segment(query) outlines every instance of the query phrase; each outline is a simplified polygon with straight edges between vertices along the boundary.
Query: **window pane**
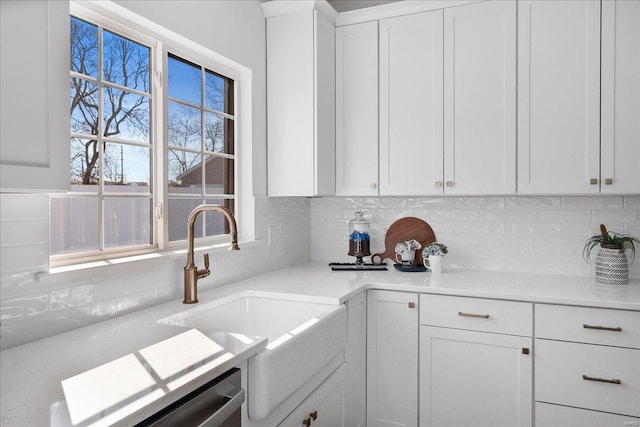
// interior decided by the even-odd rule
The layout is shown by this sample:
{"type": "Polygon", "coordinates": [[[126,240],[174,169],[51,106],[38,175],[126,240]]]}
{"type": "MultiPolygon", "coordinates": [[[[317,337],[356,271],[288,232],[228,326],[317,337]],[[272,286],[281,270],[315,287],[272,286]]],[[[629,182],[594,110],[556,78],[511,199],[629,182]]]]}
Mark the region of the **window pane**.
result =
{"type": "Polygon", "coordinates": [[[182,194],[187,193],[200,194],[202,187],[202,176],[201,163],[202,155],[198,153],[193,153],[174,149],[170,149],[168,155],[168,179],[169,191],[172,193],[182,194]]]}
{"type": "Polygon", "coordinates": [[[99,131],[98,119],[99,115],[98,110],[98,86],[86,80],[74,77],[70,78],[70,126],[71,132],[81,133],[89,135],[97,135],[99,131]]]}
{"type": "Polygon", "coordinates": [[[201,114],[199,109],[189,107],[173,102],[168,102],[168,143],[170,146],[198,150],[202,150],[201,123],[201,114]]]}
{"type": "Polygon", "coordinates": [[[52,197],[50,201],[50,255],[89,251],[99,250],[99,229],[98,200],[92,197],[72,198],[60,198],[52,197]]]}
{"type": "Polygon", "coordinates": [[[104,211],[105,231],[104,235],[105,243],[105,247],[110,247],[140,245],[151,244],[151,200],[146,198],[105,198],[104,203],[104,211]]]}
{"type": "Polygon", "coordinates": [[[149,93],[150,67],[150,49],[147,47],[127,39],[105,30],[103,33],[103,80],[130,88],[149,93]]]}
{"type": "Polygon", "coordinates": [[[71,160],[70,169],[71,186],[71,191],[82,191],[97,192],[100,178],[99,169],[99,148],[97,140],[80,139],[71,137],[71,160]]]}
{"type": "Polygon", "coordinates": [[[184,101],[199,106],[201,105],[202,79],[201,68],[171,55],[168,55],[168,93],[170,97],[184,101]]]}
{"type": "Polygon", "coordinates": [[[233,184],[234,178],[234,162],[230,159],[212,156],[207,156],[205,164],[206,194],[233,194],[234,192],[233,184]]]}
{"type": "Polygon", "coordinates": [[[104,136],[139,142],[149,143],[150,112],[149,109],[149,98],[126,92],[110,87],[105,87],[103,91],[104,113],[104,136]]]}
{"type": "Polygon", "coordinates": [[[104,168],[105,185],[104,188],[106,192],[112,191],[134,193],[148,193],[152,190],[150,189],[151,151],[149,148],[112,143],[105,143],[105,155],[104,168]]]}
{"type": "Polygon", "coordinates": [[[205,78],[205,108],[214,110],[231,114],[225,108],[225,78],[222,77],[206,69],[205,78]]]}
{"type": "MultiPolygon", "coordinates": [[[[207,237],[224,234],[230,234],[230,229],[229,224],[224,215],[217,212],[206,212],[206,235],[207,237]]],[[[219,205],[225,207],[234,213],[234,199],[206,199],[206,203],[209,204],[219,205]]]]}
{"type": "MultiPolygon", "coordinates": [[[[170,199],[168,201],[168,216],[169,240],[172,241],[183,240],[187,239],[188,218],[190,213],[194,208],[202,203],[201,199],[170,199]]],[[[196,220],[194,231],[194,236],[198,238],[202,237],[202,224],[203,218],[201,213],[196,220]]]]}
{"type": "Polygon", "coordinates": [[[70,67],[71,71],[77,72],[94,78],[98,78],[98,31],[97,26],[88,23],[72,16],[70,22],[71,62],[70,67]]]}
{"type": "Polygon", "coordinates": [[[220,152],[224,152],[224,118],[211,113],[205,113],[205,148],[207,151],[220,152]]]}

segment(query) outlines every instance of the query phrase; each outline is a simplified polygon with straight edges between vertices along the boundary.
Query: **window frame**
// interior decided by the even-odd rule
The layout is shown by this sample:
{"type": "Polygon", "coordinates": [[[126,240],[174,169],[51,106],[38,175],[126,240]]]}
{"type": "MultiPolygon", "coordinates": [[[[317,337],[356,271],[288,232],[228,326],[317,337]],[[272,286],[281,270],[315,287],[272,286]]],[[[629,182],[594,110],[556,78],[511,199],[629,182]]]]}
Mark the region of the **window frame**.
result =
{"type": "MultiPolygon", "coordinates": [[[[168,155],[166,110],[167,100],[167,60],[169,52],[173,54],[232,80],[234,84],[233,97],[234,172],[233,187],[234,211],[239,227],[240,241],[252,241],[255,235],[254,204],[251,188],[251,179],[246,179],[251,170],[251,160],[245,168],[241,157],[250,159],[252,149],[242,150],[241,141],[251,142],[250,117],[245,121],[241,120],[242,113],[250,116],[251,70],[140,16],[112,2],[87,3],[71,0],[69,19],[73,16],[121,36],[148,46],[151,53],[151,89],[152,95],[150,133],[153,161],[151,181],[152,188],[151,197],[151,245],[123,246],[97,251],[49,255],[50,267],[62,267],[113,259],[120,259],[158,252],[179,250],[186,246],[186,240],[169,241],[167,208],[168,196],[168,180],[166,175],[168,155]],[[245,179],[239,179],[243,173],[245,179]]],[[[211,248],[228,242],[229,236],[224,234],[197,239],[197,245],[211,248]]],[[[76,197],[79,193],[54,195],[56,197],[76,197]]],[[[86,197],[96,197],[92,194],[86,197]]]]}

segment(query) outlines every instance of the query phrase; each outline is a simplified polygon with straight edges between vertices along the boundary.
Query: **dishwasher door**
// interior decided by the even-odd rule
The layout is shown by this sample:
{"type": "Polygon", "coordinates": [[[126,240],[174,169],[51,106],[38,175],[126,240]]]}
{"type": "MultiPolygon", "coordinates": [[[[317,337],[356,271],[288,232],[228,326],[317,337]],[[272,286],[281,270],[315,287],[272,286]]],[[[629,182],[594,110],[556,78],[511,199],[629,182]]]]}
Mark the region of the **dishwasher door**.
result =
{"type": "Polygon", "coordinates": [[[241,426],[241,406],[245,399],[245,392],[241,387],[241,374],[239,368],[234,368],[206,384],[136,425],[136,427],[150,426],[157,427],[173,427],[178,425],[216,427],[236,427],[241,426]]]}

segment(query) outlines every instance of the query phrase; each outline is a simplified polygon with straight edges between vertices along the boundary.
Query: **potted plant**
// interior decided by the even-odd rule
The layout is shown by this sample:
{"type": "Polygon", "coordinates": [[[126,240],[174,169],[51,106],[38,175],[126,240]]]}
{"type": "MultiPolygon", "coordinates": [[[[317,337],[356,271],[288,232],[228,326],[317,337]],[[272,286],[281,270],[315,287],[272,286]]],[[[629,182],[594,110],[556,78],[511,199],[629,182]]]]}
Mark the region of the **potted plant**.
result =
{"type": "Polygon", "coordinates": [[[635,259],[635,244],[640,244],[640,240],[632,236],[620,234],[608,231],[605,225],[601,223],[600,228],[600,233],[589,238],[585,243],[583,251],[583,255],[586,261],[590,263],[590,257],[592,250],[599,246],[595,264],[595,280],[599,283],[615,285],[623,285],[628,283],[628,263],[624,248],[625,245],[630,245],[632,251],[631,262],[635,259]]]}
{"type": "Polygon", "coordinates": [[[442,243],[437,242],[433,242],[425,246],[422,253],[424,258],[431,255],[436,256],[444,256],[448,253],[448,249],[446,245],[442,243]]]}
{"type": "Polygon", "coordinates": [[[426,245],[422,252],[423,261],[423,265],[434,274],[440,274],[442,271],[442,259],[448,252],[447,246],[442,243],[437,242],[433,242],[427,245],[426,245]]]}

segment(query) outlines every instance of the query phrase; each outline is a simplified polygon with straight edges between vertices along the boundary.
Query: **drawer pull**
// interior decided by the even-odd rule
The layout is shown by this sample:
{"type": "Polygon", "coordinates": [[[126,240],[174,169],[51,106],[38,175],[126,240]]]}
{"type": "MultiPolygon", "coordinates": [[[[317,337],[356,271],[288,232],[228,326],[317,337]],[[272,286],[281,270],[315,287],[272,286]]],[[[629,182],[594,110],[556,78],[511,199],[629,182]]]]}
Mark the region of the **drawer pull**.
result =
{"type": "Polygon", "coordinates": [[[606,379],[594,377],[591,377],[586,375],[582,375],[583,380],[599,382],[614,384],[621,384],[621,380],[617,379],[606,379]]]}
{"type": "Polygon", "coordinates": [[[486,314],[482,315],[480,314],[466,313],[462,312],[458,312],[458,316],[462,317],[466,317],[479,318],[489,319],[490,315],[486,314]]]}
{"type": "Polygon", "coordinates": [[[600,330],[611,331],[621,332],[623,328],[619,327],[613,327],[597,326],[585,324],[583,324],[583,328],[588,329],[600,330]]]}

